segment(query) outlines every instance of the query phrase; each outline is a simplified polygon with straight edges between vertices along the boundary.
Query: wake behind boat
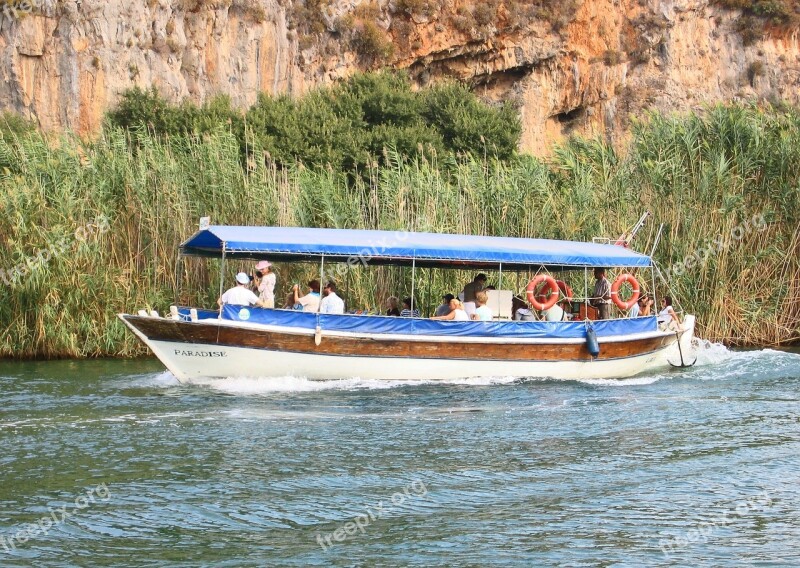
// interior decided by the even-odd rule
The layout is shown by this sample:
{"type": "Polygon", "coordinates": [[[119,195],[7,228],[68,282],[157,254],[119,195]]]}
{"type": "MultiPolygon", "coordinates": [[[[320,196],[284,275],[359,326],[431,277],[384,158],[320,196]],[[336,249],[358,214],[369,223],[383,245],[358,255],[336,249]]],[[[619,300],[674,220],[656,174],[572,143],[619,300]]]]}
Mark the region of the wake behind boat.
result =
{"type": "Polygon", "coordinates": [[[314,261],[320,263],[320,274],[332,263],[406,266],[416,268],[499,270],[501,283],[491,294],[492,321],[439,321],[415,317],[396,317],[362,314],[330,314],[227,305],[219,311],[175,307],[171,316],[162,318],[140,310],[139,315],[119,314],[121,318],[179,380],[239,376],[298,376],[316,380],[352,378],[398,380],[511,376],[565,379],[618,378],[689,362],[695,317],[686,314],[680,327],[660,325],[656,315],[596,320],[597,314],[589,304],[588,273],[598,267],[612,267],[621,271],[611,296],[621,311],[635,303],[639,285],[633,274],[649,271],[654,283],[654,266],[651,258],[618,245],[554,240],[382,231],[262,227],[211,226],[200,230],[181,245],[181,255],[244,260],[314,261]],[[575,309],[573,321],[514,321],[512,291],[502,289],[502,275],[511,272],[536,274],[527,287],[528,303],[538,309],[548,309],[566,297],[575,309]],[[618,290],[626,282],[633,282],[633,300],[623,301],[618,290]],[[581,298],[573,298],[569,281],[583,281],[585,292],[581,298]]]}

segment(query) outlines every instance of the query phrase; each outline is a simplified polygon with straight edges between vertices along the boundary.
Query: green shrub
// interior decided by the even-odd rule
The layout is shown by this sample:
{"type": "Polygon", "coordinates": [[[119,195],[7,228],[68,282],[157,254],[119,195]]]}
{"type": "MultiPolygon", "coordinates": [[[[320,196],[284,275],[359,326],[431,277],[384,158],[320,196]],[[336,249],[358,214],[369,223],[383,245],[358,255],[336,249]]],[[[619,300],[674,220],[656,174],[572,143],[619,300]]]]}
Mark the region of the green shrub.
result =
{"type": "Polygon", "coordinates": [[[384,31],[379,28],[377,24],[371,21],[365,21],[355,28],[350,44],[351,48],[355,51],[365,60],[372,64],[384,62],[390,59],[393,53],[393,44],[388,40],[384,31]]]}
{"type": "Polygon", "coordinates": [[[4,111],[0,116],[0,137],[6,138],[26,135],[36,131],[36,123],[17,114],[9,111],[4,111]]]}

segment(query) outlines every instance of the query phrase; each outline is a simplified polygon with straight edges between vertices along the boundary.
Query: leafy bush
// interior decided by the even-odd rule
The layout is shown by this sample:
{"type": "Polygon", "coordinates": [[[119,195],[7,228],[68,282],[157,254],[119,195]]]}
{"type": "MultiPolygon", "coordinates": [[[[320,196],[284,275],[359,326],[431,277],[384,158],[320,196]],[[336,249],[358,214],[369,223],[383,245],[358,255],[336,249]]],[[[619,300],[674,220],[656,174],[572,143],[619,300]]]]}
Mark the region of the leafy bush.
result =
{"type": "Polygon", "coordinates": [[[8,111],[4,111],[0,116],[0,138],[6,138],[25,135],[36,131],[36,125],[34,121],[26,119],[18,114],[8,111]]]}
{"type": "Polygon", "coordinates": [[[318,89],[298,98],[261,94],[254,105],[244,113],[233,108],[228,97],[218,97],[199,107],[191,104],[171,105],[153,89],[146,91],[137,88],[125,93],[118,107],[108,115],[109,124],[131,130],[143,129],[160,136],[183,136],[205,134],[221,129],[233,133],[240,142],[243,164],[259,160],[285,167],[299,163],[317,169],[329,167],[336,171],[365,172],[373,162],[384,163],[384,149],[391,148],[406,160],[425,154],[464,154],[491,155],[506,160],[514,154],[521,134],[521,127],[515,110],[506,104],[498,109],[483,104],[466,87],[450,84],[415,92],[406,74],[383,72],[356,75],[337,85],[318,89]]]}

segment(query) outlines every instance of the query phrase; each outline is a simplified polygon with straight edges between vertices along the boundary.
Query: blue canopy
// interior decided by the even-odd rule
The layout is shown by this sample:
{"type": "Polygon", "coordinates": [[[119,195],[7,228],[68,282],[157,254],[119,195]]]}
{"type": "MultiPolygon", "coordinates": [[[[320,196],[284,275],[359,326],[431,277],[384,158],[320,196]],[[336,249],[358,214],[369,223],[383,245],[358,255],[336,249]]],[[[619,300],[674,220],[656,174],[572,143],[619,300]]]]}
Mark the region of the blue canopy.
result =
{"type": "Polygon", "coordinates": [[[227,258],[270,259],[291,261],[324,259],[330,261],[371,264],[411,265],[412,259],[419,266],[488,267],[501,265],[508,269],[544,266],[551,267],[567,266],[584,267],[649,267],[652,260],[647,256],[616,245],[556,240],[389,231],[279,227],[211,226],[198,232],[180,246],[183,255],[220,257],[224,251],[227,258]]]}

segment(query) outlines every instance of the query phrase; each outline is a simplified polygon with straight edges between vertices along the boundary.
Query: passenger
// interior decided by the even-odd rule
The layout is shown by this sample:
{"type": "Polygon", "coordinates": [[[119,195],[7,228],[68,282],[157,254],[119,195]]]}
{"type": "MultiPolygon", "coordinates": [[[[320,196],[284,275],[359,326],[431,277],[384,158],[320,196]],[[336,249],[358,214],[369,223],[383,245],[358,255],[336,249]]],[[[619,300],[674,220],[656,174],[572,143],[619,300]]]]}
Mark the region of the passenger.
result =
{"type": "Polygon", "coordinates": [[[248,287],[250,280],[249,276],[243,272],[239,272],[236,276],[237,285],[227,290],[218,300],[218,304],[221,310],[224,305],[250,306],[255,305],[261,307],[267,307],[248,287]]]}
{"type": "Polygon", "coordinates": [[[285,301],[283,309],[295,310],[293,309],[303,309],[300,305],[295,303],[294,298],[294,290],[292,289],[288,294],[285,301]]]}
{"type": "Polygon", "coordinates": [[[449,314],[452,311],[450,307],[450,302],[454,297],[453,295],[448,293],[442,297],[443,303],[438,306],[435,312],[434,316],[441,316],[449,314]]]}
{"type": "Polygon", "coordinates": [[[401,316],[401,311],[399,307],[399,298],[392,296],[387,299],[385,304],[387,308],[386,316],[401,316]]]}
{"type": "Polygon", "coordinates": [[[484,289],[476,293],[476,299],[477,307],[471,319],[479,321],[492,321],[493,317],[492,310],[486,305],[488,301],[488,295],[484,289]]]}
{"type": "Polygon", "coordinates": [[[546,321],[550,322],[557,321],[565,321],[569,318],[566,317],[567,311],[563,308],[564,302],[569,303],[565,300],[560,303],[557,303],[548,309],[543,311],[542,313],[546,321]]]}
{"type": "Polygon", "coordinates": [[[463,307],[463,305],[459,299],[453,298],[450,302],[449,306],[451,310],[447,315],[439,316],[433,316],[431,320],[441,320],[464,321],[470,321],[470,319],[463,307]]]}
{"type": "Polygon", "coordinates": [[[323,297],[320,303],[319,308],[320,313],[335,314],[344,314],[344,301],[336,293],[336,284],[330,280],[323,289],[323,297]]]}
{"type": "Polygon", "coordinates": [[[474,277],[473,281],[464,286],[463,293],[464,295],[463,302],[475,302],[475,297],[476,293],[484,288],[487,281],[487,275],[480,273],[474,277]]]}
{"type": "Polygon", "coordinates": [[[411,298],[403,298],[403,308],[400,314],[401,317],[420,317],[420,313],[418,309],[414,308],[412,312],[411,306],[412,302],[411,298]]]}
{"type": "Polygon", "coordinates": [[[595,268],[594,275],[597,281],[594,289],[594,293],[592,298],[590,304],[597,308],[598,311],[597,320],[605,320],[610,318],[611,298],[611,286],[605,275],[605,268],[595,268]]]}
{"type": "Polygon", "coordinates": [[[319,311],[320,297],[320,284],[318,280],[315,279],[308,282],[309,292],[303,296],[299,296],[299,285],[295,284],[293,290],[295,309],[298,303],[302,308],[302,312],[311,312],[315,313],[319,311]]]}
{"type": "Polygon", "coordinates": [[[651,316],[651,309],[654,303],[653,299],[649,297],[648,293],[644,293],[640,298],[638,302],[639,306],[639,317],[651,316]]]}
{"type": "Polygon", "coordinates": [[[664,329],[670,328],[679,330],[682,330],[681,323],[676,312],[675,311],[672,306],[672,300],[670,296],[666,296],[661,299],[662,309],[658,314],[658,323],[663,326],[664,329]]]}
{"type": "Polygon", "coordinates": [[[640,317],[640,307],[641,309],[640,303],[641,299],[639,299],[629,308],[628,312],[628,316],[629,318],[633,318],[640,317]]]}
{"type": "Polygon", "coordinates": [[[270,308],[274,308],[275,302],[274,290],[276,283],[276,276],[271,267],[271,263],[267,261],[260,261],[255,268],[255,282],[256,288],[259,294],[259,298],[264,302],[266,307],[270,308]]]}

